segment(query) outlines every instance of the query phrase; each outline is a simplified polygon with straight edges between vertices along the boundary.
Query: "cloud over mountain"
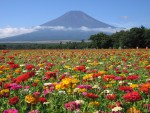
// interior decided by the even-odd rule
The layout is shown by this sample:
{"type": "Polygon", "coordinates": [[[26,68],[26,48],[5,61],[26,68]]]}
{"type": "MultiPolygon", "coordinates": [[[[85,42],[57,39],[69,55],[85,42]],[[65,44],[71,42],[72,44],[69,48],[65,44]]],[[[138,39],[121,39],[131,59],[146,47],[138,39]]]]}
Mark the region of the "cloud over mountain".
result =
{"type": "Polygon", "coordinates": [[[0,28],[0,38],[3,38],[2,41],[15,41],[20,40],[28,41],[49,40],[55,40],[53,39],[59,40],[57,39],[66,40],[75,40],[75,38],[79,40],[84,39],[88,39],[90,35],[101,32],[110,33],[115,33],[116,31],[120,31],[121,29],[105,23],[95,19],[84,13],[80,11],[70,11],[59,17],[55,19],[45,23],[41,25],[28,28],[23,27],[19,28],[13,27],[0,28]],[[4,38],[7,37],[9,38],[4,38]]]}

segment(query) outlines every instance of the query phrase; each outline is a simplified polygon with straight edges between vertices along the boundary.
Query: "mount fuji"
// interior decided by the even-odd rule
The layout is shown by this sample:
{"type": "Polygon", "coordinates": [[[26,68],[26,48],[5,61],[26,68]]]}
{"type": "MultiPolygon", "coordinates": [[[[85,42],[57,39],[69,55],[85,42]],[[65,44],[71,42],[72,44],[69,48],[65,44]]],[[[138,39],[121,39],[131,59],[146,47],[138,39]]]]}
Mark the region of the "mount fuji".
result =
{"type": "Polygon", "coordinates": [[[32,32],[18,35],[4,38],[0,39],[0,42],[26,41],[33,41],[31,42],[38,41],[51,41],[68,40],[88,40],[88,38],[92,35],[97,33],[102,32],[110,34],[113,33],[109,31],[113,31],[117,28],[113,26],[95,19],[92,17],[81,11],[70,11],[55,19],[42,24],[38,26],[32,27],[33,31],[32,32]]]}

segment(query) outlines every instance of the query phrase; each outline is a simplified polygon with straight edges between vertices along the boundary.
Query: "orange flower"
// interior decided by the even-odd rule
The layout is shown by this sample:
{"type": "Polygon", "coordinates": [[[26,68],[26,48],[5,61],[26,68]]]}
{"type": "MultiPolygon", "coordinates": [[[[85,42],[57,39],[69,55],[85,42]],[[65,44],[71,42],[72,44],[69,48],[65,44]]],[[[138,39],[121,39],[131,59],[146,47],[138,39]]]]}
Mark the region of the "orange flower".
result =
{"type": "Polygon", "coordinates": [[[138,110],[134,107],[130,108],[127,110],[127,113],[141,113],[140,110],[138,110]]]}

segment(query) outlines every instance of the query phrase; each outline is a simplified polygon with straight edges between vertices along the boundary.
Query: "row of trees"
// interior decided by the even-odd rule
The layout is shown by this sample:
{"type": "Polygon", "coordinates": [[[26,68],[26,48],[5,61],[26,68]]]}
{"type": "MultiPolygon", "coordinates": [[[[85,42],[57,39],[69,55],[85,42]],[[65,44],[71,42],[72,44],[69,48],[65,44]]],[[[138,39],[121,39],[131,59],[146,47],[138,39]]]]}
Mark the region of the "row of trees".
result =
{"type": "Polygon", "coordinates": [[[46,43],[42,44],[38,43],[10,43],[0,44],[0,49],[81,49],[92,48],[92,43],[90,42],[86,42],[83,41],[79,42],[73,42],[61,43],[63,42],[57,43],[46,43]]]}
{"type": "Polygon", "coordinates": [[[132,28],[129,30],[125,31],[123,30],[119,32],[117,32],[111,35],[109,35],[102,33],[96,34],[91,36],[91,37],[88,39],[92,41],[92,46],[96,48],[110,48],[108,47],[115,48],[119,48],[117,47],[126,48],[132,48],[139,47],[141,48],[150,47],[150,29],[146,29],[145,27],[141,26],[140,28],[134,27],[136,28],[132,28]]]}

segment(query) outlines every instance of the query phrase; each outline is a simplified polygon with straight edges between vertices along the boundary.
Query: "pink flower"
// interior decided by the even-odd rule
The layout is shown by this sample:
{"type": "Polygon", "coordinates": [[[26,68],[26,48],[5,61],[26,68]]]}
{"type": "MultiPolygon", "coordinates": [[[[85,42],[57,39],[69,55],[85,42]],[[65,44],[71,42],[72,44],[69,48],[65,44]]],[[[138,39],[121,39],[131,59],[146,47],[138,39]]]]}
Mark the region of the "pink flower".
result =
{"type": "Polygon", "coordinates": [[[18,113],[18,110],[16,109],[7,109],[9,110],[4,110],[4,112],[2,113],[18,113]]]}
{"type": "Polygon", "coordinates": [[[65,104],[65,108],[72,111],[80,108],[80,106],[77,102],[73,101],[71,102],[69,102],[65,104]]]}

